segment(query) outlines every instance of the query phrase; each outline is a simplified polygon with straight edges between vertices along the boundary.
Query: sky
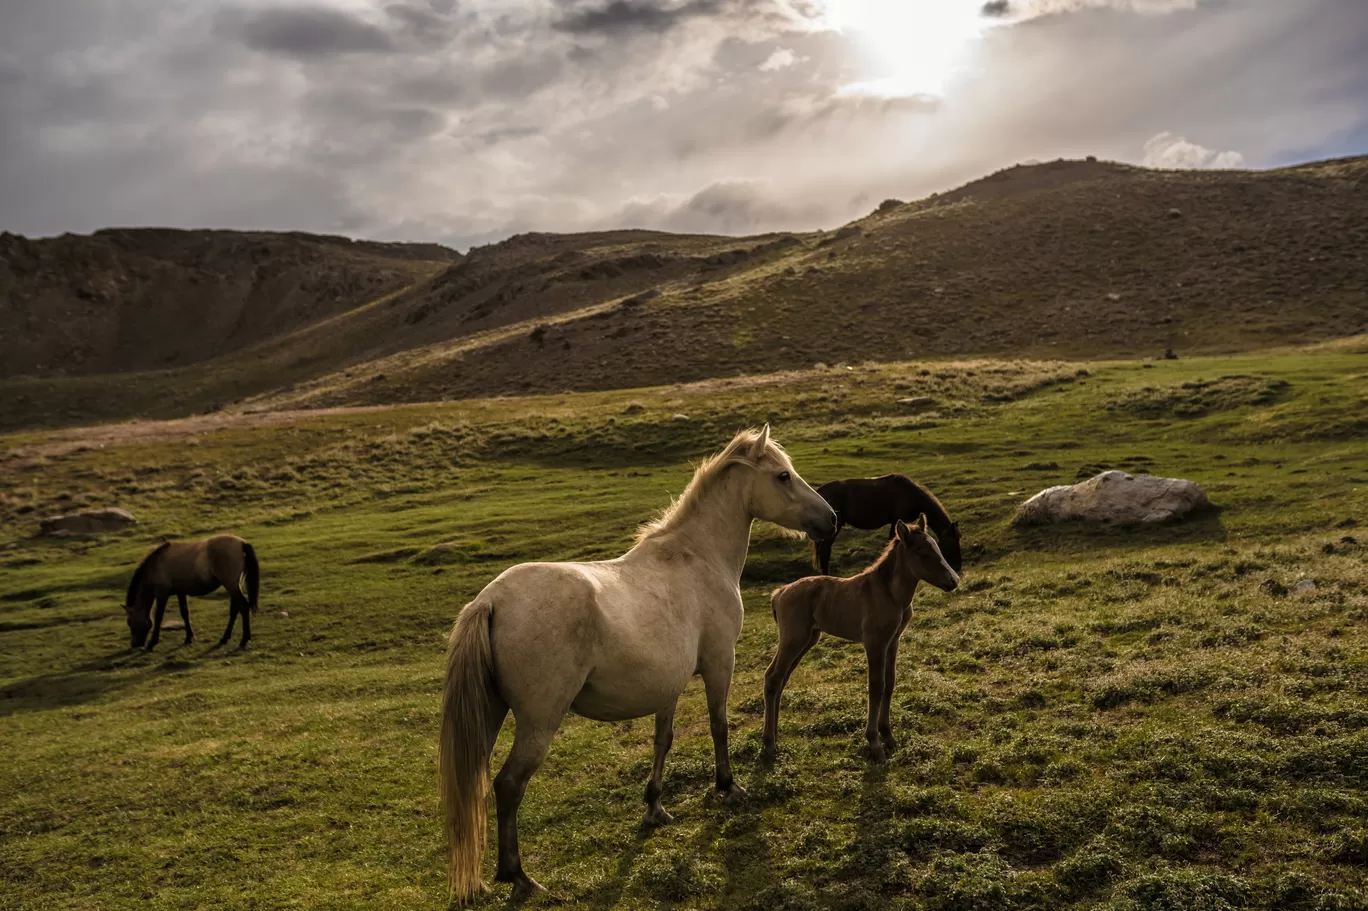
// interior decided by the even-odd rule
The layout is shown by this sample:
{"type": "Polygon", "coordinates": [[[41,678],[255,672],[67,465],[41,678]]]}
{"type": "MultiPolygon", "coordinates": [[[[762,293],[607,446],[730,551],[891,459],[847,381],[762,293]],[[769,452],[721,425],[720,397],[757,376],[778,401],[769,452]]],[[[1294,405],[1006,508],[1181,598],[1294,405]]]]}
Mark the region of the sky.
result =
{"type": "Polygon", "coordinates": [[[464,249],[526,231],[579,231],[626,227],[733,234],[829,228],[866,213],[886,198],[915,199],[1020,162],[1089,155],[1157,167],[1262,168],[1368,150],[1368,0],[352,0],[0,0],[0,229],[35,236],[144,225],[313,231],[379,239],[437,241],[464,249]]]}

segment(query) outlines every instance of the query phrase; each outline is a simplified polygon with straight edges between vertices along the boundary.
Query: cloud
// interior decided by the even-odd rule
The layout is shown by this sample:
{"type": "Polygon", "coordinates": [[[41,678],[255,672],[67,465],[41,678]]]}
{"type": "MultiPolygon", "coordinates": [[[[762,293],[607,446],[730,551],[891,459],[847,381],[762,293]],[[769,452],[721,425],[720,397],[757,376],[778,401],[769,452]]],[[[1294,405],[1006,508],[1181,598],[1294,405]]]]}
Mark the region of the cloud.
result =
{"type": "Polygon", "coordinates": [[[810,194],[795,194],[791,197],[783,190],[763,180],[723,180],[712,184],[685,198],[670,196],[633,200],[611,216],[611,225],[625,227],[649,227],[687,233],[711,232],[736,235],[817,228],[833,216],[830,207],[811,200],[810,194]]]}
{"type": "Polygon", "coordinates": [[[115,0],[83,5],[22,0],[6,5],[0,37],[0,229],[38,235],[133,224],[314,230],[396,239],[442,240],[462,247],[523,231],[580,231],[625,224],[693,231],[762,231],[838,225],[888,197],[913,198],[1024,160],[1087,156],[1228,165],[1238,149],[1246,165],[1261,167],[1355,149],[1353,137],[1368,135],[1368,23],[1360,0],[1228,1],[1012,0],[1006,16],[979,23],[982,0],[952,0],[968,17],[964,50],[936,97],[883,97],[876,93],[886,63],[857,37],[820,24],[827,0],[209,0],[177,5],[158,0],[115,0]],[[1161,132],[1174,140],[1145,148],[1161,132]]]}
{"type": "Polygon", "coordinates": [[[600,33],[612,35],[633,32],[664,32],[689,19],[716,14],[721,6],[720,0],[689,0],[672,6],[646,0],[610,0],[602,4],[586,4],[568,14],[556,24],[558,29],[573,33],[600,33]]]}
{"type": "Polygon", "coordinates": [[[394,49],[390,36],[380,28],[343,11],[321,6],[296,6],[264,9],[247,17],[240,27],[241,38],[248,48],[289,57],[308,58],[345,53],[387,51],[394,49]]]}
{"type": "Polygon", "coordinates": [[[784,69],[795,64],[798,59],[792,50],[787,48],[778,48],[759,65],[758,69],[764,72],[771,72],[784,69]]]}
{"type": "Polygon", "coordinates": [[[1145,14],[1161,14],[1198,9],[1199,0],[987,0],[981,8],[981,15],[992,18],[1018,17],[1023,18],[1077,12],[1089,10],[1109,10],[1145,14]]]}
{"type": "Polygon", "coordinates": [[[1241,169],[1245,167],[1244,155],[1236,151],[1215,151],[1189,141],[1185,138],[1168,132],[1162,132],[1150,138],[1145,144],[1142,162],[1146,167],[1174,169],[1241,169]]]}

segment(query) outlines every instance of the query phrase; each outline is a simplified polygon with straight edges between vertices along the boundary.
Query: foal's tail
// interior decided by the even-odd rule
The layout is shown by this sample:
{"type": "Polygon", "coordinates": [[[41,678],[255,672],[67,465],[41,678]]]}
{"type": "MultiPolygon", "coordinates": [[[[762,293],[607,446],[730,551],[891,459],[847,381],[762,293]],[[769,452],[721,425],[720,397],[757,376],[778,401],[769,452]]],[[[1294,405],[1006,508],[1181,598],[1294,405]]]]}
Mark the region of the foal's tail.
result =
{"type": "Polygon", "coordinates": [[[259,564],[255,551],[251,544],[244,541],[243,546],[245,589],[241,592],[248,600],[252,613],[256,614],[258,606],[260,577],[259,564]]]}
{"type": "Polygon", "coordinates": [[[439,788],[449,853],[448,869],[449,885],[457,903],[462,903],[483,890],[482,867],[486,836],[487,800],[490,758],[494,745],[490,730],[495,696],[490,631],[491,607],[487,601],[478,600],[467,605],[458,616],[450,636],[439,745],[439,788]]]}

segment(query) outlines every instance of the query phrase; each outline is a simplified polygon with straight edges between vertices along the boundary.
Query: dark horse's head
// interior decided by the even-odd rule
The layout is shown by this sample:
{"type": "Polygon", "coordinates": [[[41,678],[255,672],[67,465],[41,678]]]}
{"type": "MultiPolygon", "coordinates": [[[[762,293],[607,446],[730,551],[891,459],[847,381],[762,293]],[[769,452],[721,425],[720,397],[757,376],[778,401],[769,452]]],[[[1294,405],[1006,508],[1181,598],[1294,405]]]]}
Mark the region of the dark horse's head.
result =
{"type": "Polygon", "coordinates": [[[123,607],[131,638],[131,648],[139,648],[144,646],[152,627],[151,611],[153,599],[152,587],[147,582],[149,566],[166,545],[162,545],[146,557],[138,566],[129,585],[123,607]]]}
{"type": "Polygon", "coordinates": [[[936,535],[941,552],[948,564],[958,573],[962,573],[962,555],[960,530],[957,522],[951,522],[947,529],[936,535]]]}

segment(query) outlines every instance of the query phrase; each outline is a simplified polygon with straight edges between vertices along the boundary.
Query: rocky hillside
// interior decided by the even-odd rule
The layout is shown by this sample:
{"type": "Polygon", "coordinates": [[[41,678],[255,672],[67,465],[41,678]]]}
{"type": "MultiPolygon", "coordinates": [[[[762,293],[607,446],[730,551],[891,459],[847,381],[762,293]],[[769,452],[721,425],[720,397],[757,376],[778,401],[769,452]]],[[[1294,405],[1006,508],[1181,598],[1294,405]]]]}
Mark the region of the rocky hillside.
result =
{"type": "Polygon", "coordinates": [[[1,385],[0,428],[129,416],[170,416],[219,407],[264,408],[386,403],[519,392],[637,386],[827,363],[983,354],[1088,357],[1238,350],[1368,332],[1368,157],[1263,172],[1157,171],[1091,160],[1020,166],[915,203],[888,200],[866,218],[827,233],[731,238],[625,231],[583,235],[526,234],[460,255],[438,246],[372,244],[298,235],[120,230],[37,242],[6,236],[0,243],[0,355],[5,375],[40,375],[1,385]],[[99,374],[135,370],[110,383],[99,374]]]}
{"type": "Polygon", "coordinates": [[[459,254],[437,245],[381,244],[302,234],[152,229],[108,229],[89,236],[66,235],[41,241],[0,233],[0,375],[83,375],[193,364],[240,349],[352,309],[425,278],[441,266],[459,259],[459,254]]]}

